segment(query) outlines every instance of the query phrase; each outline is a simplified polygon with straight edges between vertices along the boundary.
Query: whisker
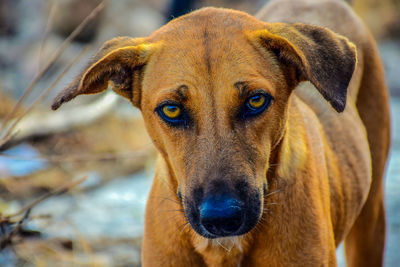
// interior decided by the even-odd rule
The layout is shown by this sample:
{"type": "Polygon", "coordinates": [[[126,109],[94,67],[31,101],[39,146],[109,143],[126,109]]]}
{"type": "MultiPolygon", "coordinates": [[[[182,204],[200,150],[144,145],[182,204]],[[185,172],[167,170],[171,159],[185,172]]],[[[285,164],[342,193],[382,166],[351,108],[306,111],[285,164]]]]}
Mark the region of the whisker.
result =
{"type": "Polygon", "coordinates": [[[175,214],[174,214],[167,218],[165,222],[169,222],[176,219],[178,217],[180,217],[181,219],[182,213],[177,213],[175,214]]]}
{"type": "MultiPolygon", "coordinates": [[[[261,227],[259,222],[253,229],[253,231],[255,231],[256,233],[260,233],[263,231],[259,228],[261,227]]],[[[261,218],[260,221],[265,222],[264,220],[266,219],[262,220],[261,219],[264,219],[262,218],[261,218]]]]}
{"type": "MultiPolygon", "coordinates": [[[[267,221],[265,217],[264,216],[260,216],[262,217],[258,220],[263,221],[267,222],[265,221],[267,221]]],[[[264,209],[264,212],[266,212],[270,213],[272,211],[268,209],[264,209]]]]}
{"type": "Polygon", "coordinates": [[[179,231],[183,226],[184,226],[190,222],[185,221],[187,222],[185,222],[177,227],[179,231]]]}
{"type": "Polygon", "coordinates": [[[184,232],[186,229],[190,224],[188,222],[183,228],[181,231],[181,234],[184,233],[184,232]]]}
{"type": "Polygon", "coordinates": [[[283,189],[280,189],[270,192],[263,197],[267,197],[277,193],[283,192],[283,189]]]}
{"type": "Polygon", "coordinates": [[[163,184],[174,194],[176,193],[169,183],[164,179],[160,177],[158,177],[163,184]]]}
{"type": "Polygon", "coordinates": [[[229,252],[231,251],[232,250],[227,248],[223,245],[222,244],[217,238],[216,240],[217,244],[221,247],[228,252],[229,252]]]}
{"type": "Polygon", "coordinates": [[[275,164],[269,164],[270,167],[273,167],[281,165],[282,164],[277,163],[275,164]]]}
{"type": "Polygon", "coordinates": [[[184,213],[184,209],[172,209],[168,210],[164,210],[164,212],[179,212],[184,213]]]}
{"type": "Polygon", "coordinates": [[[185,228],[189,223],[190,222],[186,222],[184,223],[177,227],[177,228],[181,234],[182,234],[182,233],[185,228]]]}
{"type": "Polygon", "coordinates": [[[179,201],[172,199],[168,197],[156,197],[164,200],[168,200],[172,202],[180,205],[181,203],[179,201]]]}

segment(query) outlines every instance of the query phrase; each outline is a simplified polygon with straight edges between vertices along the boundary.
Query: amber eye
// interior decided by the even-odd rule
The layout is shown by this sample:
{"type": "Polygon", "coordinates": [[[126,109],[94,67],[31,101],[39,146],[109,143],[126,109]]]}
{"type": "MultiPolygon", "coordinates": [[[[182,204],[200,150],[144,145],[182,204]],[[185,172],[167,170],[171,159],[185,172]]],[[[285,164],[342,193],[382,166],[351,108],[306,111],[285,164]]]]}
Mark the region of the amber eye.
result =
{"type": "Polygon", "coordinates": [[[165,116],[170,119],[174,119],[178,118],[181,113],[181,109],[178,106],[174,105],[165,105],[162,107],[162,111],[165,116]]]}
{"type": "Polygon", "coordinates": [[[267,109],[273,99],[272,96],[265,92],[261,92],[263,93],[258,93],[254,95],[249,97],[245,103],[244,107],[242,110],[241,115],[243,119],[244,119],[256,116],[262,113],[267,109]]]}
{"type": "Polygon", "coordinates": [[[248,103],[249,108],[250,108],[255,110],[260,108],[264,105],[266,98],[265,100],[265,96],[261,94],[257,94],[249,98],[248,103]]]}
{"type": "Polygon", "coordinates": [[[160,104],[155,110],[155,111],[162,120],[169,125],[175,127],[180,127],[189,128],[191,124],[190,113],[186,110],[184,106],[180,104],[175,102],[176,101],[167,100],[160,104]]]}

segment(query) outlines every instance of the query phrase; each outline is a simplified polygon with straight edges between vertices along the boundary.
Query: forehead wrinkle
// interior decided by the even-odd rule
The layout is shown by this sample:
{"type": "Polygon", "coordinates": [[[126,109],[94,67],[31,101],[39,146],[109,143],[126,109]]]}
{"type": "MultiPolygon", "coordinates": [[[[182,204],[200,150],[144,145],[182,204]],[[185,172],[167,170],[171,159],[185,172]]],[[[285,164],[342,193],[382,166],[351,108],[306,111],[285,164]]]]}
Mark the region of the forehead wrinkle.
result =
{"type": "Polygon", "coordinates": [[[204,28],[203,37],[203,42],[204,56],[204,60],[208,76],[211,76],[211,58],[210,60],[211,54],[211,50],[209,33],[207,27],[207,23],[204,28]]]}

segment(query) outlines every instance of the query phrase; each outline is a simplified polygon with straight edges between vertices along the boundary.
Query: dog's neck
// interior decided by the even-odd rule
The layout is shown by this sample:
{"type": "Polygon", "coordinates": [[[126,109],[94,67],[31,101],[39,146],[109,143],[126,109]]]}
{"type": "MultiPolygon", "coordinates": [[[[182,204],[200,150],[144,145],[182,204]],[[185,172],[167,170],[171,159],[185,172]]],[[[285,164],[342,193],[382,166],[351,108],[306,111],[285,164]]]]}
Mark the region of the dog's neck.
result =
{"type": "Polygon", "coordinates": [[[293,174],[293,170],[302,169],[304,166],[305,161],[309,153],[308,149],[307,132],[306,126],[310,124],[310,120],[313,120],[315,116],[314,112],[308,107],[305,104],[297,95],[293,94],[288,103],[287,118],[285,125],[282,131],[282,134],[277,143],[276,147],[272,150],[269,163],[273,168],[279,161],[279,165],[276,166],[274,174],[283,179],[290,178],[293,174]]]}

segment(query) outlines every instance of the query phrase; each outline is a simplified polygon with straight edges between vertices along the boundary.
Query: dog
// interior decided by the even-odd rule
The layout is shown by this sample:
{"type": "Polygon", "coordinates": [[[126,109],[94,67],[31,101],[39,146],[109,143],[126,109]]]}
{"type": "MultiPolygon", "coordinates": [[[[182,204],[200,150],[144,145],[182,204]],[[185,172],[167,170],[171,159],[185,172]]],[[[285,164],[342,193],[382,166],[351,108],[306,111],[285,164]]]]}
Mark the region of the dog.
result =
{"type": "Polygon", "coordinates": [[[383,198],[383,175],[390,143],[390,125],[388,95],[382,67],[374,40],[360,20],[343,0],[275,0],[270,2],[254,17],[243,12],[219,8],[204,8],[173,20],[146,38],[118,37],[105,43],[81,74],[54,99],[53,109],[81,94],[93,94],[105,91],[110,85],[116,93],[126,98],[141,111],[148,132],[159,153],[155,176],[146,208],[142,261],[145,266],[336,266],[336,248],[344,240],[348,266],[382,266],[385,240],[385,214],[383,198]]]}

